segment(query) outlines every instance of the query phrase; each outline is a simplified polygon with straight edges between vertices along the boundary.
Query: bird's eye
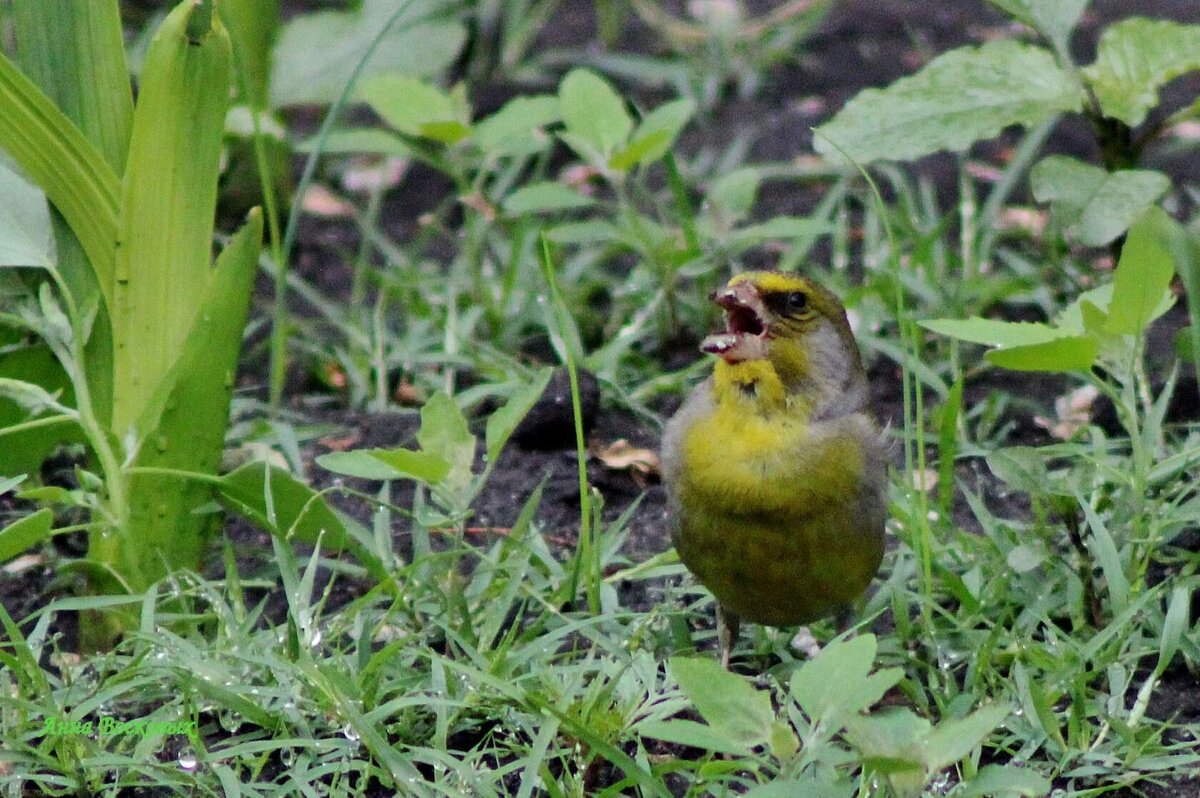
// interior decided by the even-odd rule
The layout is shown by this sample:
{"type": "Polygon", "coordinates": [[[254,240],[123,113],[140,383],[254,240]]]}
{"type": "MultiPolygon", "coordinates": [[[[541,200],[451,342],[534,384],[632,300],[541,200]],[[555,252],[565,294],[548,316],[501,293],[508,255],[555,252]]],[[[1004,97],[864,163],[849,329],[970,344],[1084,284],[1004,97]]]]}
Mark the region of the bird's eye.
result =
{"type": "Polygon", "coordinates": [[[789,311],[794,312],[800,312],[806,310],[808,306],[808,297],[806,293],[799,291],[794,291],[787,294],[787,306],[789,311]]]}

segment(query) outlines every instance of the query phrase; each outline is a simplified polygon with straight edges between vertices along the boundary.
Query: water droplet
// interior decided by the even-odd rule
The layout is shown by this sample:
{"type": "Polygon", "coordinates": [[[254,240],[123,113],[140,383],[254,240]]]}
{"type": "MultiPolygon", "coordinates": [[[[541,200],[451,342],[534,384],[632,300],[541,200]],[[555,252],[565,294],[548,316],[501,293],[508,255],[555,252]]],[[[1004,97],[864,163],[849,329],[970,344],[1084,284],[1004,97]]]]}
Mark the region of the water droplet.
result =
{"type": "Polygon", "coordinates": [[[180,751],[178,758],[179,767],[183,770],[188,771],[194,771],[198,765],[198,760],[194,751],[190,747],[186,747],[180,751]]]}
{"type": "Polygon", "coordinates": [[[315,649],[321,644],[323,637],[321,632],[319,629],[313,631],[310,641],[310,647],[315,649]]]}
{"type": "Polygon", "coordinates": [[[360,736],[356,729],[350,724],[348,723],[342,727],[342,735],[348,740],[352,742],[357,742],[360,740],[360,736]]]}

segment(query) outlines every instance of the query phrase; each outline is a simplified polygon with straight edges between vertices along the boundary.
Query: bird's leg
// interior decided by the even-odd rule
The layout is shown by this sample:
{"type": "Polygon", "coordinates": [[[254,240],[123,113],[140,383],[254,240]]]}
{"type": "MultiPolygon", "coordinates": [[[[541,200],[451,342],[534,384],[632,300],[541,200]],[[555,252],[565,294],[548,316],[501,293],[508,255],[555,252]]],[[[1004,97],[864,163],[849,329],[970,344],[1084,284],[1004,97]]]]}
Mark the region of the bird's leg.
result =
{"type": "Polygon", "coordinates": [[[721,660],[722,668],[728,671],[731,653],[738,637],[740,628],[740,617],[722,605],[718,603],[716,615],[718,640],[722,651],[721,660]]]}
{"type": "Polygon", "coordinates": [[[837,633],[841,634],[851,629],[854,625],[856,615],[854,606],[848,604],[842,604],[834,611],[834,621],[837,633]]]}

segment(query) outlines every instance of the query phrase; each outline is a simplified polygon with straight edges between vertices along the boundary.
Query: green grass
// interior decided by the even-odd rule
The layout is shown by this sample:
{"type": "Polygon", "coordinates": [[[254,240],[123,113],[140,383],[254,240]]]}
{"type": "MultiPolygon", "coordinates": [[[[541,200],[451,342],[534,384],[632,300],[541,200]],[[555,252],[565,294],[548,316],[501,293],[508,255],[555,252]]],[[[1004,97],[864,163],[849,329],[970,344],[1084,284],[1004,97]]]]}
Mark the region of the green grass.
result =
{"type": "MultiPolygon", "coordinates": [[[[66,649],[68,618],[111,602],[103,597],[59,598],[21,619],[6,616],[0,651],[0,787],[26,793],[120,795],[141,787],[198,795],[823,795],[1104,795],[1200,773],[1199,723],[1149,710],[1160,685],[1188,680],[1200,661],[1189,605],[1200,581],[1186,535],[1200,524],[1200,427],[1164,420],[1175,379],[1144,374],[1144,341],[1134,341],[1126,370],[1061,381],[1071,388],[1091,383],[1119,409],[1120,434],[1087,425],[1065,442],[1011,440],[1016,418],[1053,409],[983,360],[978,347],[925,333],[916,320],[989,314],[1053,316],[1094,281],[1097,251],[1068,246],[1060,236],[1001,225],[1049,128],[1030,131],[995,179],[984,182],[960,162],[958,201],[943,208],[932,182],[891,166],[872,171],[885,200],[854,174],[782,163],[746,163],[739,143],[699,150],[682,147],[622,170],[567,136],[558,120],[502,157],[475,141],[481,119],[469,117],[472,134],[456,141],[392,131],[385,149],[448,178],[454,195],[434,199],[411,237],[389,234],[384,193],[358,198],[343,252],[350,291],[331,297],[293,271],[274,271],[305,309],[275,308],[275,329],[295,328],[290,353],[303,368],[344,381],[342,394],[313,401],[375,411],[395,410],[391,392],[402,378],[421,399],[445,392],[477,422],[557,362],[597,375],[608,412],[628,413],[650,429],[707,368],[678,357],[715,319],[706,292],[765,252],[818,275],[846,300],[867,358],[887,391],[896,449],[888,555],[849,639],[823,621],[812,628],[825,651],[811,662],[791,647],[791,630],[751,628],[742,635],[732,676],[716,670],[712,600],[668,550],[639,563],[624,554],[638,507],[612,520],[580,464],[578,547],[566,547],[538,520],[543,488],[531,486],[518,519],[504,534],[467,534],[483,465],[454,493],[440,479],[422,479],[405,503],[395,482],[371,493],[333,487],[339,505],[371,520],[362,533],[377,554],[412,543],[385,585],[355,559],[274,535],[269,553],[225,542],[220,563],[201,575],[183,572],[128,600],[139,625],[114,651],[81,658],[66,649]],[[99,725],[102,718],[195,724],[187,735],[45,733],[47,721],[99,725]],[[757,199],[766,186],[814,196],[813,216],[769,221],[757,199]],[[512,211],[511,200],[522,187],[555,179],[583,198],[512,211]],[[941,481],[931,493],[914,490],[911,471],[930,468],[941,481]]],[[[244,451],[273,453],[314,490],[332,483],[305,455],[327,428],[243,399],[229,442],[244,451]]],[[[498,16],[500,52],[468,73],[539,74],[550,62],[523,56],[529,30],[498,16]]],[[[333,186],[352,137],[328,128],[313,147],[306,176],[333,186]]],[[[678,81],[717,104],[720,94],[695,77],[711,53],[676,58],[686,69],[678,81]]],[[[596,111],[591,129],[602,141],[613,120],[596,111]]],[[[46,549],[65,581],[76,567],[46,549]]],[[[634,148],[638,133],[624,133],[615,149],[634,148]]],[[[289,252],[295,218],[274,254],[289,252]]]]}

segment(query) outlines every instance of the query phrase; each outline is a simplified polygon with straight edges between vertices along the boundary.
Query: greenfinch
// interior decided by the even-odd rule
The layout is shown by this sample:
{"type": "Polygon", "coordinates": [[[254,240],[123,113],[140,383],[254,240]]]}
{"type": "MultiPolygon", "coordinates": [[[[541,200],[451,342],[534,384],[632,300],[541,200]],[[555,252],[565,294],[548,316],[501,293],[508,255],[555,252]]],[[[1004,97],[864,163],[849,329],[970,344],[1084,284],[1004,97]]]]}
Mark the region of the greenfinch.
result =
{"type": "Polygon", "coordinates": [[[662,471],[673,519],[672,537],[681,560],[718,601],[718,635],[726,668],[741,619],[774,626],[800,625],[847,609],[874,577],[884,553],[887,443],[867,407],[869,385],[843,305],[834,294],[811,280],[788,273],[760,271],[738,274],[712,296],[725,313],[725,331],[705,337],[700,350],[717,356],[711,376],[696,388],[665,427],[662,445],[662,471]]]}

